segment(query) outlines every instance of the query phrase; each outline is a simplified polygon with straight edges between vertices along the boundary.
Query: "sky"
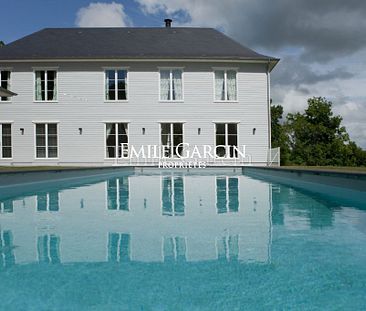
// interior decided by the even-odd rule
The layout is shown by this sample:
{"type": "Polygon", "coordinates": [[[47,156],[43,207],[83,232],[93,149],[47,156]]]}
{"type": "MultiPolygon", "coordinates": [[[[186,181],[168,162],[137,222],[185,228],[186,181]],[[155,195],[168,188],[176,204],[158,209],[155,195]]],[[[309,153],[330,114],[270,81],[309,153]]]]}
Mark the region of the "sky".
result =
{"type": "Polygon", "coordinates": [[[213,27],[223,32],[244,45],[264,54],[280,58],[280,62],[273,71],[271,77],[272,88],[271,95],[274,104],[280,104],[284,107],[285,113],[301,111],[307,106],[307,99],[314,96],[322,96],[333,102],[333,111],[343,117],[343,122],[351,137],[357,144],[366,149],[366,17],[366,0],[360,0],[182,0],[127,0],[123,1],[51,0],[0,0],[0,40],[8,43],[45,27],[89,27],[93,26],[126,27],[163,27],[163,20],[168,17],[173,19],[173,26],[213,27]]]}

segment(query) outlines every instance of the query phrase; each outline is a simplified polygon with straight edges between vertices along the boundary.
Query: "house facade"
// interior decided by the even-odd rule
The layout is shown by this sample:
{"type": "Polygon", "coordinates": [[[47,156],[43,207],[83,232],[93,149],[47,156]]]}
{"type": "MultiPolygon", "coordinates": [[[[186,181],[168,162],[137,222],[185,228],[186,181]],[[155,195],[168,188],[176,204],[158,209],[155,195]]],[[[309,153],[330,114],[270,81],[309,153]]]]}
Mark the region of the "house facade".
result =
{"type": "Polygon", "coordinates": [[[208,165],[267,165],[270,149],[270,72],[279,60],[262,55],[242,46],[215,29],[166,27],[162,28],[87,28],[45,29],[11,43],[0,49],[0,64],[1,86],[17,94],[13,97],[0,97],[0,165],[69,165],[86,166],[121,165],[157,165],[162,161],[201,161],[208,165]]]}

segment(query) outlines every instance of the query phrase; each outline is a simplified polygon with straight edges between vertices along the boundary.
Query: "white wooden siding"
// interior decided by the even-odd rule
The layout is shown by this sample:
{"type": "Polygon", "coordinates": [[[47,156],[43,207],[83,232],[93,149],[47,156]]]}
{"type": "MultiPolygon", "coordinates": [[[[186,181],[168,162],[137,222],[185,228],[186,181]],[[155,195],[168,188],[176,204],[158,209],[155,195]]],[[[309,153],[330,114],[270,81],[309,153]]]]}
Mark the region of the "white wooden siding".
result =
{"type": "MultiPolygon", "coordinates": [[[[122,63],[66,62],[57,64],[47,63],[14,63],[5,65],[12,68],[12,90],[19,95],[13,97],[11,103],[0,102],[0,120],[13,120],[12,131],[13,157],[11,161],[4,159],[0,160],[0,164],[29,165],[59,164],[66,165],[111,165],[115,160],[105,159],[104,121],[129,121],[129,143],[135,146],[160,143],[159,122],[185,121],[184,134],[184,142],[191,144],[215,144],[215,129],[213,121],[239,121],[239,145],[245,144],[253,162],[259,164],[265,164],[267,160],[268,140],[268,113],[266,64],[234,64],[238,69],[237,79],[238,83],[238,102],[214,103],[213,67],[217,67],[217,63],[173,63],[169,64],[136,62],[122,63]],[[33,121],[37,120],[50,121],[59,120],[59,159],[34,159],[35,142],[33,121]],[[184,83],[184,102],[159,102],[159,66],[183,67],[184,83]],[[33,68],[54,67],[58,67],[58,99],[56,103],[34,102],[34,85],[33,68]],[[104,67],[128,67],[128,100],[124,102],[104,102],[104,67]],[[20,128],[24,128],[24,135],[21,135],[20,128]],[[82,135],[79,134],[79,128],[83,128],[82,135]],[[142,128],[145,128],[145,135],[142,135],[142,128]],[[198,128],[202,129],[198,136],[198,128]],[[257,129],[253,136],[253,128],[257,129]]],[[[219,67],[233,67],[232,63],[221,63],[219,67]]]]}

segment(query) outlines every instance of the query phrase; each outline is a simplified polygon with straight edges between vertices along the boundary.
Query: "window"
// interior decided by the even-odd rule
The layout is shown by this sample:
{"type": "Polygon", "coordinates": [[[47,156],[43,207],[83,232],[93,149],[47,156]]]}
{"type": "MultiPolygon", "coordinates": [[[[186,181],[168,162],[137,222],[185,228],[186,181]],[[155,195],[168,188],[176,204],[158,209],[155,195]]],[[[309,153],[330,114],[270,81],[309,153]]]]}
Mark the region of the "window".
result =
{"type": "Polygon", "coordinates": [[[9,230],[1,230],[0,233],[0,249],[2,250],[0,254],[0,268],[3,267],[9,267],[14,265],[15,263],[15,258],[14,251],[15,247],[13,243],[13,236],[11,231],[9,230]]]}
{"type": "Polygon", "coordinates": [[[14,209],[14,207],[13,200],[6,200],[4,201],[0,201],[0,213],[13,213],[14,209]]]}
{"type": "Polygon", "coordinates": [[[237,123],[216,123],[216,156],[221,157],[234,158],[238,156],[237,151],[234,147],[238,147],[237,127],[237,123]]]}
{"type": "Polygon", "coordinates": [[[160,71],[160,100],[165,101],[179,101],[183,100],[183,92],[182,73],[181,69],[165,69],[160,71]]]}
{"type": "Polygon", "coordinates": [[[50,263],[60,263],[60,238],[57,236],[53,234],[46,234],[38,237],[37,245],[38,255],[39,262],[50,263]]]}
{"type": "Polygon", "coordinates": [[[127,70],[106,70],[105,73],[105,100],[110,101],[114,101],[127,100],[127,70]]]}
{"type": "Polygon", "coordinates": [[[48,193],[45,193],[37,195],[37,211],[51,211],[51,212],[55,211],[59,211],[59,193],[57,192],[52,192],[48,193]]]}
{"type": "Polygon", "coordinates": [[[108,210],[120,210],[129,211],[129,181],[128,177],[122,177],[120,178],[111,179],[107,180],[107,206],[108,210]]]}
{"type": "Polygon", "coordinates": [[[1,139],[0,143],[1,147],[1,158],[12,158],[12,145],[11,128],[11,124],[0,124],[0,135],[1,139]]]}
{"type": "Polygon", "coordinates": [[[108,261],[111,262],[127,262],[131,260],[131,248],[130,244],[131,237],[130,239],[130,234],[120,233],[109,233],[108,238],[108,261]]]}
{"type": "Polygon", "coordinates": [[[238,212],[239,208],[239,183],[237,177],[216,177],[216,203],[217,213],[220,214],[231,212],[238,212]]]}
{"type": "Polygon", "coordinates": [[[163,242],[163,247],[164,261],[166,262],[170,262],[175,261],[182,262],[186,261],[186,239],[182,237],[164,237],[163,242]]]}
{"type": "Polygon", "coordinates": [[[54,70],[39,70],[35,71],[35,100],[38,101],[56,101],[57,99],[57,72],[54,70]]]}
{"type": "Polygon", "coordinates": [[[106,123],[106,158],[119,158],[123,157],[124,158],[128,157],[128,123],[106,123]]]}
{"type": "Polygon", "coordinates": [[[231,235],[222,237],[216,239],[217,255],[218,260],[232,261],[236,261],[238,260],[239,250],[239,237],[240,236],[236,235],[229,236],[231,235]]]}
{"type": "Polygon", "coordinates": [[[161,145],[164,146],[164,157],[173,157],[182,156],[183,148],[183,123],[161,123],[161,145]]]}
{"type": "Polygon", "coordinates": [[[182,177],[164,176],[162,180],[162,211],[163,215],[168,216],[185,216],[184,190],[184,183],[182,177]]]}
{"type": "Polygon", "coordinates": [[[57,123],[43,123],[41,124],[36,124],[36,158],[58,158],[58,134],[57,123]]]}
{"type": "MultiPolygon", "coordinates": [[[[0,86],[8,90],[10,89],[10,71],[6,70],[1,70],[0,73],[0,86]]],[[[10,97],[0,97],[0,101],[10,101],[10,97]]]]}
{"type": "Polygon", "coordinates": [[[236,78],[237,72],[234,70],[216,70],[215,73],[215,100],[218,101],[236,101],[237,99],[237,85],[236,78]]]}

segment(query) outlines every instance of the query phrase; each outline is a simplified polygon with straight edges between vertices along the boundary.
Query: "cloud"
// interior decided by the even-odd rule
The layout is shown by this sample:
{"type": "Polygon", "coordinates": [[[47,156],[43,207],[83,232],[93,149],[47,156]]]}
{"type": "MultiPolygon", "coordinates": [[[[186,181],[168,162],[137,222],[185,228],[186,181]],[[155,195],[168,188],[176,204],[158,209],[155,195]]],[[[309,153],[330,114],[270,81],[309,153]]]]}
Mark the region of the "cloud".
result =
{"type": "Polygon", "coordinates": [[[259,48],[276,52],[289,47],[302,49],[302,60],[326,62],[340,56],[346,56],[366,47],[366,18],[366,6],[364,0],[282,0],[277,0],[270,3],[266,0],[210,0],[137,0],[145,12],[152,14],[160,12],[171,14],[184,11],[189,17],[185,22],[192,25],[209,26],[222,29],[241,42],[255,48],[259,48]]]}
{"type": "Polygon", "coordinates": [[[275,104],[283,104],[285,112],[302,111],[306,106],[308,97],[322,96],[334,102],[334,111],[344,116],[344,123],[353,139],[366,149],[366,125],[363,120],[366,113],[366,88],[366,66],[363,61],[366,57],[366,7],[365,0],[279,0],[273,1],[261,0],[137,0],[145,14],[162,15],[173,17],[173,25],[186,26],[213,27],[222,31],[242,44],[256,50],[261,53],[281,58],[280,62],[273,72],[271,77],[272,87],[271,95],[275,104]]]}
{"type": "Polygon", "coordinates": [[[329,81],[337,79],[340,80],[345,80],[353,78],[355,74],[351,72],[344,66],[339,66],[335,68],[327,70],[315,70],[310,66],[306,63],[302,62],[299,58],[295,57],[286,57],[282,59],[281,64],[272,74],[273,80],[272,86],[282,85],[286,85],[290,84],[299,90],[304,89],[304,85],[310,86],[325,81],[329,81]]]}
{"type": "Polygon", "coordinates": [[[78,10],[76,19],[75,24],[79,27],[122,27],[129,26],[132,24],[128,16],[125,14],[123,4],[113,2],[111,3],[96,2],[94,3],[90,3],[87,7],[83,7],[78,10]]]}

